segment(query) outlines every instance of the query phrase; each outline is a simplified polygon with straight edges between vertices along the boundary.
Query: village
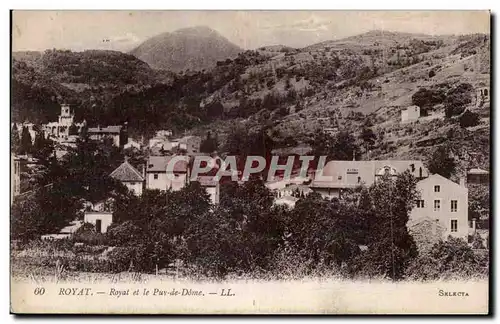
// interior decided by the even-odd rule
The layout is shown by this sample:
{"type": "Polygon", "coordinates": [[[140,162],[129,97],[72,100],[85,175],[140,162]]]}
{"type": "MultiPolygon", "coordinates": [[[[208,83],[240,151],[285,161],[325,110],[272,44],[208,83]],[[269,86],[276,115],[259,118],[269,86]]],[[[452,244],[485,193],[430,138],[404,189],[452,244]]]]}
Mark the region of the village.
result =
{"type": "MultiPolygon", "coordinates": [[[[430,174],[422,162],[417,160],[394,160],[338,161],[332,160],[321,167],[321,177],[315,176],[318,171],[313,168],[307,168],[305,176],[296,168],[290,171],[294,177],[279,177],[265,183],[266,187],[274,193],[274,204],[286,206],[293,209],[297,201],[312,192],[319,193],[324,199],[341,198],[343,191],[355,189],[361,185],[371,186],[384,176],[394,177],[406,171],[418,180],[417,185],[420,196],[410,214],[408,228],[416,240],[437,242],[450,236],[462,239],[472,244],[470,238],[477,234],[486,242],[489,231],[476,229],[476,219],[469,218],[468,184],[489,187],[489,175],[487,171],[475,168],[468,170],[467,175],[457,183],[437,174],[430,174]]],[[[119,181],[136,196],[141,196],[145,190],[178,191],[184,188],[192,181],[198,182],[205,190],[209,196],[211,204],[216,205],[220,200],[220,183],[213,172],[201,176],[191,177],[193,169],[192,161],[201,155],[207,163],[218,170],[221,159],[217,152],[199,152],[203,139],[198,136],[188,135],[174,138],[171,130],[160,130],[146,142],[142,139],[129,138],[126,124],[87,128],[90,139],[97,141],[108,139],[120,150],[131,149],[147,153],[146,163],[134,167],[126,158],[109,176],[119,181]],[[167,164],[181,154],[185,159],[168,169],[167,164]]],[[[62,103],[58,121],[43,125],[43,137],[56,143],[54,154],[59,159],[66,154],[68,148],[74,147],[86,122],[74,123],[74,115],[70,106],[62,103]]],[[[99,233],[105,233],[114,220],[112,211],[106,201],[85,202],[84,219],[76,219],[58,233],[42,234],[41,239],[55,239],[68,238],[85,223],[91,223],[99,233]]],[[[37,164],[36,159],[28,155],[18,156],[11,154],[12,179],[11,184],[11,204],[16,197],[29,195],[33,192],[21,192],[20,186],[23,169],[37,164]]],[[[420,118],[420,110],[418,106],[413,106],[401,111],[401,124],[412,123],[420,118]]],[[[37,136],[32,123],[25,123],[17,125],[20,136],[24,128],[28,130],[33,140],[37,136]]],[[[241,171],[233,170],[236,174],[241,175],[241,171]]],[[[244,183],[240,176],[239,183],[244,183]]]]}

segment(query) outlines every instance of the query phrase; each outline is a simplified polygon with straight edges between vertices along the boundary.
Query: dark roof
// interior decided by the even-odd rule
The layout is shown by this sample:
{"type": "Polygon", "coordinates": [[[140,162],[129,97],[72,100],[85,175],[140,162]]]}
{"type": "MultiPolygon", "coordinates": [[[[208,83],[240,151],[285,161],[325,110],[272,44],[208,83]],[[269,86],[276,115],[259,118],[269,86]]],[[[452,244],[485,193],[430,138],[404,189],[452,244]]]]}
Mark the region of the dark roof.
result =
{"type": "Polygon", "coordinates": [[[130,164],[126,161],[123,163],[110,174],[110,176],[120,181],[125,182],[135,182],[144,181],[143,177],[137,169],[136,169],[130,164]]]}
{"type": "MultiPolygon", "coordinates": [[[[147,172],[166,172],[167,166],[172,159],[175,155],[173,156],[150,156],[148,160],[147,172]]],[[[174,172],[187,173],[188,167],[188,162],[184,161],[177,161],[174,166],[173,170],[174,172]]]]}
{"type": "Polygon", "coordinates": [[[118,125],[120,126],[116,126],[98,127],[93,127],[88,129],[88,133],[120,133],[122,126],[118,125]]]}

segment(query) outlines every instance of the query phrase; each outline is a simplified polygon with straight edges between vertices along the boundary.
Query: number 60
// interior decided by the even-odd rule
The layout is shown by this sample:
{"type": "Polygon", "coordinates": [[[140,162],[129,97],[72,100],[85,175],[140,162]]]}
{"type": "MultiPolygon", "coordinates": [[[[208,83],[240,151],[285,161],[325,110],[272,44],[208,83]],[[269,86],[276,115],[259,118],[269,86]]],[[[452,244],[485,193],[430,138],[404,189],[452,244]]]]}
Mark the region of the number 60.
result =
{"type": "Polygon", "coordinates": [[[45,292],[45,288],[41,287],[41,288],[36,287],[38,288],[35,288],[34,293],[34,295],[43,295],[45,292]]]}

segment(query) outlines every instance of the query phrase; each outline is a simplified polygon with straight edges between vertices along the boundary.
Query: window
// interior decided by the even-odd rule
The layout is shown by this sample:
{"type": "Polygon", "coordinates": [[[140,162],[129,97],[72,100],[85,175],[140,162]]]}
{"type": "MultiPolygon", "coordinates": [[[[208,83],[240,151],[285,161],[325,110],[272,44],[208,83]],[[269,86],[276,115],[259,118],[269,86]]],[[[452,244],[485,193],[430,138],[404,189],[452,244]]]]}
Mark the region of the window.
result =
{"type": "Polygon", "coordinates": [[[417,208],[423,208],[425,207],[424,200],[417,200],[416,202],[417,208]]]}
{"type": "Polygon", "coordinates": [[[158,175],[156,172],[154,175],[154,179],[157,180],[158,179],[158,175]]]}
{"type": "Polygon", "coordinates": [[[440,200],[434,200],[434,211],[439,211],[440,209],[440,200]]]}
{"type": "Polygon", "coordinates": [[[451,212],[457,212],[458,208],[458,201],[456,200],[451,200],[451,212]]]}
{"type": "Polygon", "coordinates": [[[435,185],[434,188],[434,192],[440,192],[440,186],[439,185],[435,185]]]}
{"type": "Polygon", "coordinates": [[[338,180],[342,180],[342,176],[338,176],[338,180]]]}
{"type": "Polygon", "coordinates": [[[458,220],[454,219],[452,219],[451,222],[451,232],[457,232],[458,230],[458,220]]]}

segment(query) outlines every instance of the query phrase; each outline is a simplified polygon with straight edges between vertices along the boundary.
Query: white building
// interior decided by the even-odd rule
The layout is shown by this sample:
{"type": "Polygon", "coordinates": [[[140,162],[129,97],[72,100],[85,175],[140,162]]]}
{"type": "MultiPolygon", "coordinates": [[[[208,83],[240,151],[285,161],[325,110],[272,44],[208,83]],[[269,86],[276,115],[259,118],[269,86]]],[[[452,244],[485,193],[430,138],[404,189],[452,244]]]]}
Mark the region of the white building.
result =
{"type": "Polygon", "coordinates": [[[61,104],[61,112],[59,116],[57,122],[49,122],[48,124],[44,124],[42,127],[46,138],[50,138],[56,141],[67,140],[70,134],[70,128],[72,124],[77,128],[77,132],[80,132],[85,123],[74,123],[74,114],[71,109],[69,105],[65,104],[61,104]]]}
{"type": "Polygon", "coordinates": [[[167,175],[167,166],[174,156],[150,156],[147,163],[146,172],[146,189],[170,190],[177,191],[182,189],[188,182],[188,172],[189,166],[186,161],[177,161],[173,167],[173,173],[169,178],[167,175]]]}
{"type": "MultiPolygon", "coordinates": [[[[180,160],[175,163],[172,173],[167,174],[167,166],[169,163],[176,155],[170,156],[151,156],[149,157],[146,169],[146,188],[151,189],[166,190],[179,191],[192,181],[197,182],[204,188],[209,195],[212,203],[216,205],[219,201],[220,193],[220,188],[219,181],[214,179],[214,175],[200,175],[194,180],[190,180],[191,172],[191,165],[186,161],[180,160]]],[[[213,162],[214,167],[216,164],[216,160],[214,157],[213,162]]]]}
{"type": "Polygon", "coordinates": [[[408,107],[405,109],[401,111],[401,121],[402,123],[406,123],[416,121],[419,117],[420,119],[420,107],[415,105],[408,107]]]}
{"type": "Polygon", "coordinates": [[[125,159],[123,163],[110,174],[110,177],[114,178],[118,180],[124,184],[128,189],[138,196],[142,195],[144,185],[145,177],[125,159]]]}
{"type": "Polygon", "coordinates": [[[94,225],[96,232],[101,233],[106,233],[108,228],[112,223],[113,219],[113,214],[110,212],[104,212],[86,211],[84,215],[84,222],[86,223],[90,223],[94,225]]]}
{"type": "Polygon", "coordinates": [[[421,197],[416,203],[416,207],[411,211],[409,223],[409,228],[413,227],[421,221],[428,220],[438,223],[443,229],[442,233],[440,234],[442,239],[446,239],[449,235],[467,240],[468,230],[469,226],[468,219],[468,191],[464,183],[458,184],[438,174],[433,174],[417,183],[417,189],[421,192],[421,197]]]}
{"type": "Polygon", "coordinates": [[[310,187],[313,191],[320,193],[325,198],[339,198],[343,190],[355,188],[360,185],[371,186],[379,178],[387,174],[394,177],[408,169],[412,175],[418,179],[426,178],[429,173],[421,161],[413,160],[373,160],[371,161],[331,161],[326,164],[322,171],[322,175],[330,179],[326,181],[321,179],[313,180],[310,187]]]}

